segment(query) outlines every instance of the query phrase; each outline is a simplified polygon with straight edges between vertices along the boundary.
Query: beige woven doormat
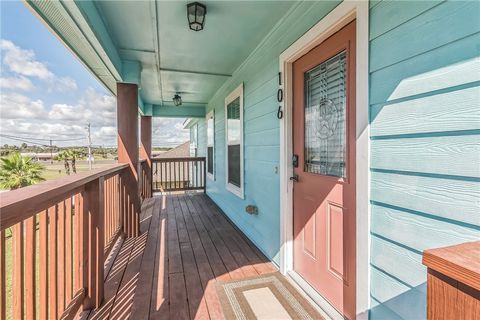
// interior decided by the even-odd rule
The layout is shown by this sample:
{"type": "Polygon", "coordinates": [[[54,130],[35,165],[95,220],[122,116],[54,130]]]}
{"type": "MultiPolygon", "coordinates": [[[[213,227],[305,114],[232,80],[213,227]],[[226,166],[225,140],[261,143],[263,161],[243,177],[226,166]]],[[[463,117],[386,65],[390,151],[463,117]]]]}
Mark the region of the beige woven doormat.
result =
{"type": "Polygon", "coordinates": [[[264,320],[277,320],[298,319],[325,320],[304,297],[278,272],[267,274],[254,277],[217,283],[217,290],[220,302],[227,320],[251,320],[255,319],[264,320]]]}

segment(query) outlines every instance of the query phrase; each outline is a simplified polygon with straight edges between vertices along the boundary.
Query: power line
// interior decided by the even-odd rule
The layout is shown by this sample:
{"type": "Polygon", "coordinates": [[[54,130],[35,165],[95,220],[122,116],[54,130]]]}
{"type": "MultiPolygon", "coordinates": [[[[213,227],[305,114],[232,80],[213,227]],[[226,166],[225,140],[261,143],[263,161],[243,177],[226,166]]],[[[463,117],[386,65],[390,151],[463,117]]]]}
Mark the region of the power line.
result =
{"type": "MultiPolygon", "coordinates": [[[[10,137],[6,137],[9,139],[22,142],[29,143],[35,145],[46,147],[50,147],[49,146],[48,144],[37,143],[39,142],[34,142],[27,140],[19,138],[10,137]]],[[[2,136],[1,134],[0,136],[2,136]]]]}
{"type": "Polygon", "coordinates": [[[41,141],[76,141],[86,139],[83,137],[66,139],[45,139],[30,137],[20,136],[16,136],[4,134],[0,134],[0,136],[13,139],[13,138],[22,139],[34,140],[41,141]]]}

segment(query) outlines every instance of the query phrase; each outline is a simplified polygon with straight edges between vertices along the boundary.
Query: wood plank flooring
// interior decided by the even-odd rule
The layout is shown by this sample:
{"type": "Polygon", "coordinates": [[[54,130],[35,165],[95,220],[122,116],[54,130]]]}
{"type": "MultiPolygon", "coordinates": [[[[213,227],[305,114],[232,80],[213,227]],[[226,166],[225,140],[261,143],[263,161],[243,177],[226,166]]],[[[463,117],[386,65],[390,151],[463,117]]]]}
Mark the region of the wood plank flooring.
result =
{"type": "Polygon", "coordinates": [[[215,288],[215,282],[219,280],[237,279],[277,271],[274,265],[267,260],[247,238],[230,223],[223,213],[205,194],[191,194],[164,195],[145,200],[142,207],[141,234],[138,238],[128,238],[124,240],[113,259],[105,279],[105,301],[100,309],[81,314],[83,319],[205,319],[224,319],[215,288]]]}

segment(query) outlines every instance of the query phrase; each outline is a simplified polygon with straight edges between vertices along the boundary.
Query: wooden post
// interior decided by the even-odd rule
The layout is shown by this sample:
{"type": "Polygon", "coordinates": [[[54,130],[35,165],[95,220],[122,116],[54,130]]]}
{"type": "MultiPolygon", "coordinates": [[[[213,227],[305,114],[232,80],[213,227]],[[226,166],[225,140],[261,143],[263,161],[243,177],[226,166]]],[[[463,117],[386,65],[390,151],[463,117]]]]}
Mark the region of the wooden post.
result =
{"type": "Polygon", "coordinates": [[[146,196],[148,199],[152,195],[151,189],[152,189],[151,185],[152,177],[151,179],[152,165],[151,160],[152,138],[152,116],[141,116],[141,130],[140,137],[141,141],[140,156],[141,159],[146,159],[146,182],[150,184],[149,188],[146,188],[147,192],[146,196]]]}
{"type": "Polygon", "coordinates": [[[128,219],[124,220],[124,223],[132,223],[125,229],[128,230],[127,236],[138,236],[139,225],[140,203],[138,192],[138,160],[139,156],[138,139],[138,86],[135,84],[117,83],[117,119],[118,141],[118,163],[129,163],[129,167],[122,176],[124,182],[126,197],[124,198],[127,202],[126,206],[128,219]]]}
{"type": "Polygon", "coordinates": [[[104,226],[103,222],[104,216],[104,180],[103,177],[85,185],[83,201],[83,220],[87,224],[82,227],[88,229],[82,234],[87,235],[87,244],[83,249],[87,251],[88,258],[86,262],[87,272],[83,271],[87,278],[84,286],[87,288],[87,295],[84,304],[84,310],[99,307],[103,299],[104,257],[103,258],[104,247],[103,230],[104,226]]]}

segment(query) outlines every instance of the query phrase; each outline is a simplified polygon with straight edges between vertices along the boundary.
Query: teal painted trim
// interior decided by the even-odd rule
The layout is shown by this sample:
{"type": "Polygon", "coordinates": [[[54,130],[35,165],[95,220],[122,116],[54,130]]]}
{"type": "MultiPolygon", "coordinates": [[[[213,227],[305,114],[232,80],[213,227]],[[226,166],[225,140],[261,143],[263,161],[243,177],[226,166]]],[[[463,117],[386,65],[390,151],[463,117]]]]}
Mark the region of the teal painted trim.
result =
{"type": "MultiPolygon", "coordinates": [[[[85,57],[82,56],[74,45],[67,39],[59,28],[46,16],[41,8],[39,8],[35,1],[29,0],[25,0],[25,4],[38,15],[45,24],[51,29],[64,45],[70,49],[74,54],[86,67],[92,74],[96,76],[95,70],[90,66],[85,57]]],[[[113,84],[108,82],[105,78],[102,78],[97,76],[97,78],[110,93],[116,96],[116,89],[113,84]]],[[[103,60],[102,62],[109,71],[110,71],[105,64],[103,60]]],[[[48,3],[50,6],[54,2],[48,3]]]]}
{"type": "Polygon", "coordinates": [[[112,39],[93,1],[83,1],[75,0],[75,3],[84,17],[93,32],[102,46],[116,70],[118,74],[115,76],[120,77],[122,74],[122,61],[118,52],[117,48],[112,39]]]}
{"type": "Polygon", "coordinates": [[[164,106],[156,105],[152,105],[152,116],[157,117],[162,117],[185,118],[204,118],[206,115],[204,107],[181,105],[183,106],[173,107],[164,106]]]}
{"type": "Polygon", "coordinates": [[[123,71],[122,76],[123,82],[136,84],[140,86],[141,82],[141,75],[142,67],[140,62],[139,61],[135,61],[127,60],[128,61],[123,61],[122,68],[123,71]]]}
{"type": "Polygon", "coordinates": [[[395,210],[401,211],[412,214],[436,220],[453,224],[460,226],[469,228],[480,231],[480,225],[475,224],[461,221],[433,214],[423,212],[394,205],[373,200],[369,201],[373,205],[379,206],[395,210]]]}
{"type": "Polygon", "coordinates": [[[144,115],[147,116],[152,116],[152,111],[153,107],[152,104],[146,103],[144,105],[144,115]]]}
{"type": "Polygon", "coordinates": [[[145,109],[143,100],[139,94],[138,96],[138,106],[139,110],[142,115],[145,115],[145,109]]]}
{"type": "Polygon", "coordinates": [[[371,167],[370,170],[371,172],[384,173],[395,174],[399,174],[413,176],[424,177],[444,179],[455,180],[475,182],[480,182],[480,178],[476,177],[469,176],[449,175],[445,174],[431,173],[420,172],[404,171],[400,170],[388,169],[375,168],[371,167]]]}
{"type": "Polygon", "coordinates": [[[404,134],[389,135],[375,136],[370,137],[371,140],[380,140],[401,139],[399,138],[406,139],[422,138],[431,137],[450,137],[459,136],[476,135],[480,135],[480,129],[474,129],[472,130],[460,130],[441,132],[426,132],[422,133],[404,134]]]}

